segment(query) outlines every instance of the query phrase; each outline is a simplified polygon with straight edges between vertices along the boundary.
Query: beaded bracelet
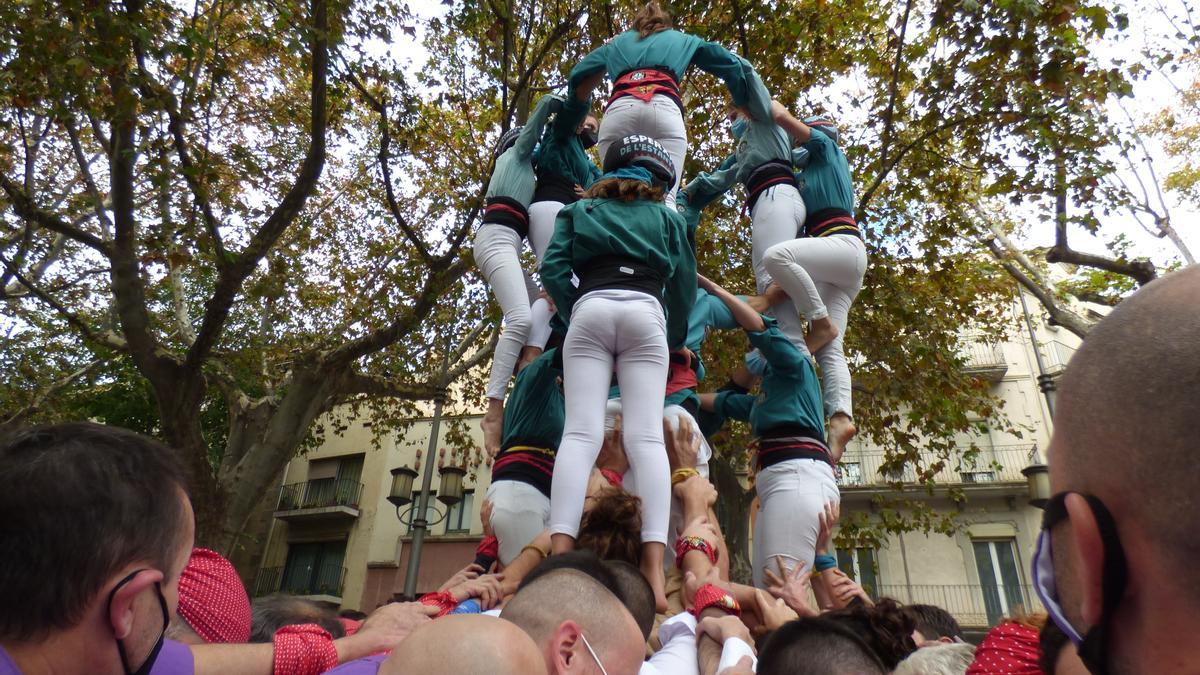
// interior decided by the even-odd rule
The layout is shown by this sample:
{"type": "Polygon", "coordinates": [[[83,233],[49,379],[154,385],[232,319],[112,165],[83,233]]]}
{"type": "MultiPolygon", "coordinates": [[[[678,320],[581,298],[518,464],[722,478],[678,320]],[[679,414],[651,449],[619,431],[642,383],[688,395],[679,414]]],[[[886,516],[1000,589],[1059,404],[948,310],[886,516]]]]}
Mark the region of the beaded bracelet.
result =
{"type": "Polygon", "coordinates": [[[714,607],[736,616],[741,616],[741,607],[735,598],[725,590],[712,584],[704,584],[697,592],[694,599],[692,613],[698,619],[703,611],[710,607],[714,607]]]}
{"type": "Polygon", "coordinates": [[[699,475],[699,472],[693,468],[680,468],[672,472],[671,481],[672,487],[686,480],[691,477],[699,475]]]}
{"type": "Polygon", "coordinates": [[[677,539],[675,546],[676,560],[677,567],[682,568],[682,564],[686,553],[693,550],[703,552],[714,566],[717,562],[718,558],[718,550],[714,547],[706,540],[701,537],[695,536],[682,536],[677,539]]]}

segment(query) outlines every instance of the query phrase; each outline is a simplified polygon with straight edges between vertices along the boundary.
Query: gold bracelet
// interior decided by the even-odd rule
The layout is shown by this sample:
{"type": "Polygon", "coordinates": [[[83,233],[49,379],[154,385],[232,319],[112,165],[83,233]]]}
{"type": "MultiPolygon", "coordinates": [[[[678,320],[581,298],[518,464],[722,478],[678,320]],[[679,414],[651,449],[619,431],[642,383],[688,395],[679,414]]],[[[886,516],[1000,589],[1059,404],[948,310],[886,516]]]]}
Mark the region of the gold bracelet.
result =
{"type": "Polygon", "coordinates": [[[527,550],[533,550],[537,551],[540,555],[543,560],[548,557],[549,553],[541,547],[534,544],[529,544],[522,548],[519,555],[524,553],[527,550]]]}
{"type": "Polygon", "coordinates": [[[681,468],[674,471],[671,476],[671,484],[674,486],[686,480],[691,477],[699,475],[699,472],[693,468],[681,468]]]}

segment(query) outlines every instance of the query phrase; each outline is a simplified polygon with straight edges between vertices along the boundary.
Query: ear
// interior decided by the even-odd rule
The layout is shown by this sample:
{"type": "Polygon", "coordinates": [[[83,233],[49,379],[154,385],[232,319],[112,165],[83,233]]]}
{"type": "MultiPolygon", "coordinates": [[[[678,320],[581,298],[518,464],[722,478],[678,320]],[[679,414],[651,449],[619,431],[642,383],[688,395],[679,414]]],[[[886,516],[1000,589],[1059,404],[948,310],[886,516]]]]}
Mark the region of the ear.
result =
{"type": "Polygon", "coordinates": [[[568,672],[578,667],[577,658],[577,652],[581,638],[581,628],[573,621],[568,620],[559,625],[553,634],[551,646],[552,652],[552,660],[558,672],[568,672]]]}
{"type": "Polygon", "coordinates": [[[152,569],[145,569],[134,574],[132,578],[119,587],[113,594],[108,609],[108,619],[116,639],[121,640],[127,638],[132,630],[134,618],[134,603],[143,591],[164,580],[163,572],[152,569]]]}
{"type": "Polygon", "coordinates": [[[1103,608],[1103,582],[1104,550],[1103,543],[1095,517],[1088,503],[1081,495],[1073,493],[1066,496],[1065,505],[1069,516],[1070,540],[1075,549],[1078,566],[1076,570],[1080,585],[1080,618],[1087,626],[1093,626],[1099,623],[1103,608]]]}

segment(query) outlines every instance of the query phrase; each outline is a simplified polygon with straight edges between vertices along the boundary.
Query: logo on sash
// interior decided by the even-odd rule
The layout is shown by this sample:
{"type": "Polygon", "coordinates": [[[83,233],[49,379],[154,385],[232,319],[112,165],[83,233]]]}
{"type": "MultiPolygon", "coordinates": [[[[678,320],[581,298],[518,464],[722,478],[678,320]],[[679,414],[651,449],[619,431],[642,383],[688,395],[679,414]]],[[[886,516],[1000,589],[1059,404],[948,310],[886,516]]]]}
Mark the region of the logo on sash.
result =
{"type": "Polygon", "coordinates": [[[630,79],[633,81],[639,81],[645,78],[646,75],[644,71],[638,71],[631,74],[630,79]]]}

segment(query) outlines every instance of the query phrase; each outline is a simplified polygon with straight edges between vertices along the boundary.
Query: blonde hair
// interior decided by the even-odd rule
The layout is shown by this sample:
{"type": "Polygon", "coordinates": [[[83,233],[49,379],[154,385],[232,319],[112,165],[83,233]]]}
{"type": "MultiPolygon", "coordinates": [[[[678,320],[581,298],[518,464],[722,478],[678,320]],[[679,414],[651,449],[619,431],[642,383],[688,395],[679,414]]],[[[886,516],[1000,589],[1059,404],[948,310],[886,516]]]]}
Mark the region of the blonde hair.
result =
{"type": "Polygon", "coordinates": [[[639,35],[643,39],[654,33],[664,31],[672,28],[672,19],[660,5],[657,0],[650,0],[642,8],[635,17],[631,25],[631,29],[638,31],[639,35]]]}
{"type": "Polygon", "coordinates": [[[618,199],[628,202],[640,199],[655,201],[662,201],[664,196],[664,189],[652,186],[640,180],[630,179],[609,178],[595,182],[585,193],[585,198],[597,198],[618,199]]]}

